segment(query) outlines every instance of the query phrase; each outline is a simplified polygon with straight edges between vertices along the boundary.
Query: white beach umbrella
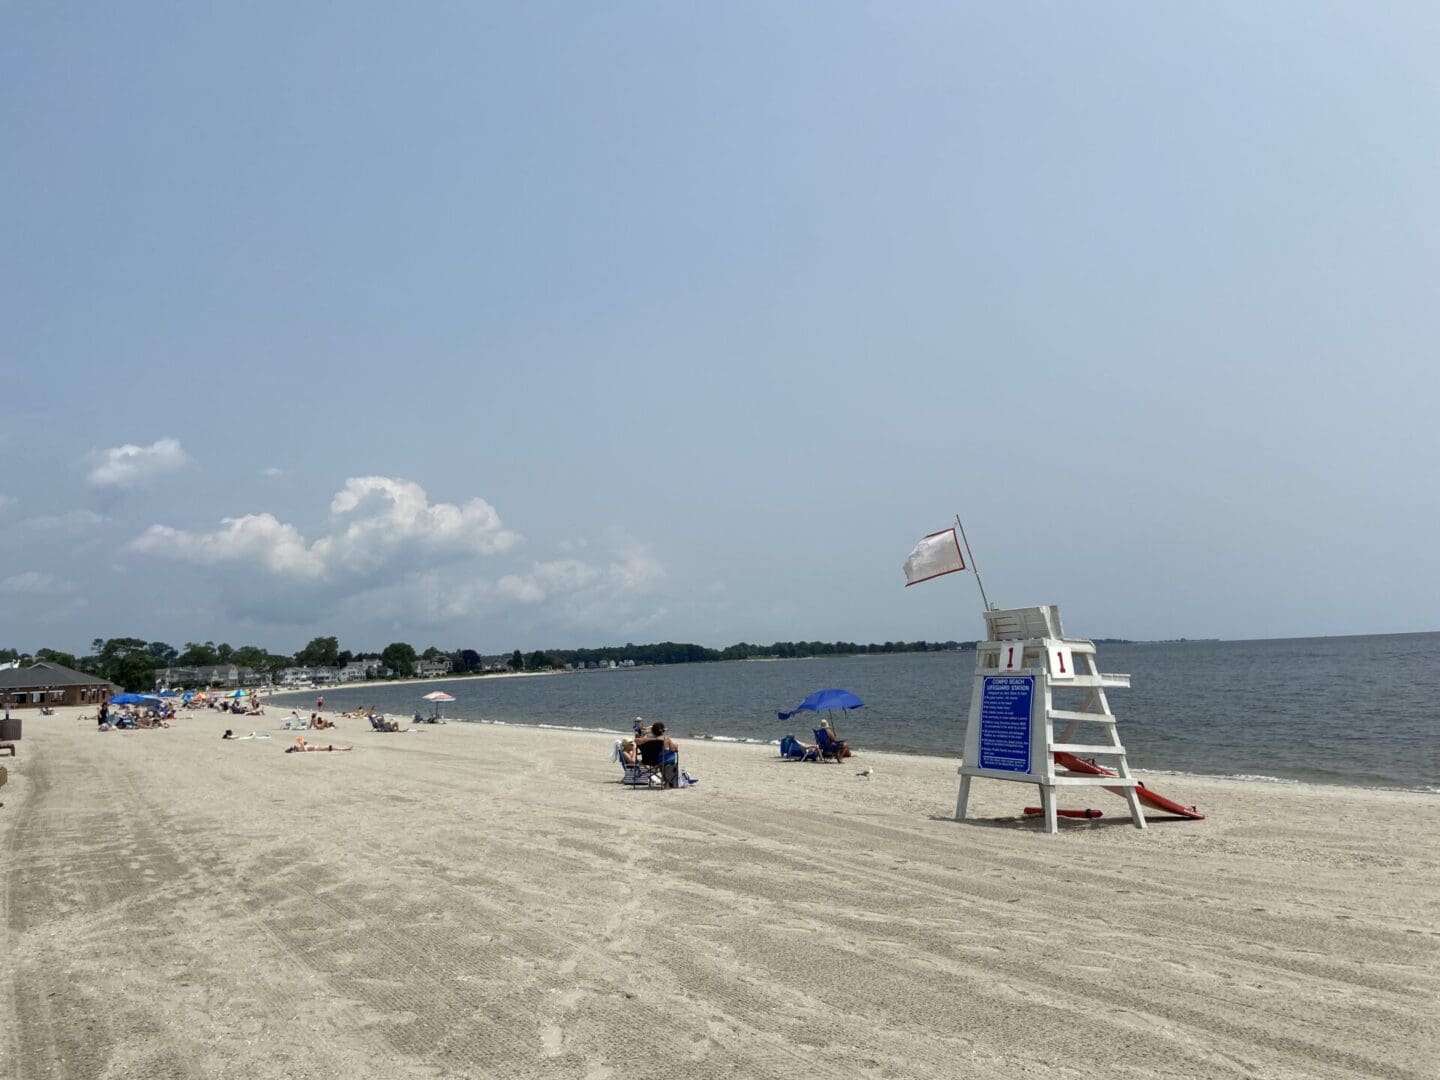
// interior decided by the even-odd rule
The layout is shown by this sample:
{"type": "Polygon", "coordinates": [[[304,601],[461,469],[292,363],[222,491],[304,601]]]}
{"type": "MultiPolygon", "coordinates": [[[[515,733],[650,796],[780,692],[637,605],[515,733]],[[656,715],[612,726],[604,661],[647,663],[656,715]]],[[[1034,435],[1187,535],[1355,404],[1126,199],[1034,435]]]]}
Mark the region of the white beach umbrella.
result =
{"type": "Polygon", "coordinates": [[[439,705],[443,702],[452,702],[456,700],[454,697],[442,691],[437,690],[423,696],[423,699],[435,703],[433,715],[435,719],[439,719],[439,705]]]}

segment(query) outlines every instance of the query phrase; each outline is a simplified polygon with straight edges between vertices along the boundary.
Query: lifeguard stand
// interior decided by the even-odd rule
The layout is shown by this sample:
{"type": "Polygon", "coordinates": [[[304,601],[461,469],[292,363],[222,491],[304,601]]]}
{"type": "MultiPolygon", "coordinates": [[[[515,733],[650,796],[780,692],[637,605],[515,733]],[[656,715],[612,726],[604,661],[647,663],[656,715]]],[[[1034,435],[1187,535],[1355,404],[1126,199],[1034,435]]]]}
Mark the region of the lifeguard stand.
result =
{"type": "Polygon", "coordinates": [[[1057,605],[985,611],[987,640],[978,643],[974,683],[955,818],[964,821],[973,777],[1034,784],[1039,786],[1046,833],[1057,832],[1056,788],[1101,786],[1125,797],[1136,828],[1146,828],[1145,816],[1104,691],[1130,687],[1129,674],[1102,674],[1097,667],[1093,641],[1064,637],[1057,605]],[[1078,755],[1107,757],[1105,775],[1076,770],[1087,767],[1078,755]],[[1057,739],[1055,722],[1064,724],[1057,739]],[[1064,769],[1057,772],[1057,756],[1064,769]]]}

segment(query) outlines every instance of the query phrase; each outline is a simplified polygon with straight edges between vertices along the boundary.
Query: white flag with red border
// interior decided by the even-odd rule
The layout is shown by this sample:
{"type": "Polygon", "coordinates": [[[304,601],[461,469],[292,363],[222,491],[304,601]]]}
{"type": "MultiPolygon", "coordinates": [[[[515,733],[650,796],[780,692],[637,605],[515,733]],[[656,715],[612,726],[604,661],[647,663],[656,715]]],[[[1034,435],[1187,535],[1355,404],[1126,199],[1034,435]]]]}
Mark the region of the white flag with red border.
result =
{"type": "Polygon", "coordinates": [[[923,537],[905,561],[904,566],[907,587],[946,574],[966,569],[955,530],[953,527],[923,537]]]}

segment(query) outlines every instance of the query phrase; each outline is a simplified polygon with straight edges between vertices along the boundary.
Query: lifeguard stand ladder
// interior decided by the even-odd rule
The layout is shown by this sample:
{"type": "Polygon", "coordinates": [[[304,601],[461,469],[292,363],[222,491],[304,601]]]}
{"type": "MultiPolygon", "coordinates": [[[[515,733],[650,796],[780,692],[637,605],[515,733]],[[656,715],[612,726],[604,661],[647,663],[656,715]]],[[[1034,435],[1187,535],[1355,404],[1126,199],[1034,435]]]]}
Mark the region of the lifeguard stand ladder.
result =
{"type": "Polygon", "coordinates": [[[1064,638],[1057,605],[986,611],[987,641],[977,643],[977,658],[955,819],[965,821],[971,782],[976,777],[1034,784],[1039,786],[1046,833],[1058,832],[1056,789],[1066,787],[1104,787],[1126,798],[1135,827],[1146,828],[1145,817],[1104,691],[1130,687],[1129,674],[1101,674],[1096,664],[1092,640],[1064,638]],[[1115,775],[1100,776],[1056,769],[1056,754],[1103,758],[1115,775]],[[1078,708],[1055,708],[1057,692],[1063,704],[1078,704],[1078,708]],[[1058,720],[1065,725],[1057,739],[1054,725],[1058,720]]]}

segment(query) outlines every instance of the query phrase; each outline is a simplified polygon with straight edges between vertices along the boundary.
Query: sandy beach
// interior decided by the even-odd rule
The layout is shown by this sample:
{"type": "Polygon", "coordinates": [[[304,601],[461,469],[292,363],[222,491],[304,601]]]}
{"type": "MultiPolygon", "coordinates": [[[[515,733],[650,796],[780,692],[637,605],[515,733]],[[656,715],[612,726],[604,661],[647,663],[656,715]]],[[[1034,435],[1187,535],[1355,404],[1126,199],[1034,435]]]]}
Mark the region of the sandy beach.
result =
{"type": "Polygon", "coordinates": [[[377,734],[351,719],[325,735],[355,752],[286,755],[279,706],[262,719],[195,713],[168,730],[100,733],[75,710],[29,715],[0,803],[0,1075],[5,1078],[602,1077],[1434,1077],[1440,1073],[1440,798],[1417,794],[1154,776],[1156,789],[1208,812],[1209,820],[1132,829],[1117,798],[1091,794],[1105,820],[1064,823],[1057,837],[1015,817],[1034,789],[977,782],[973,808],[984,820],[954,823],[955,761],[866,753],[844,766],[779,763],[770,747],[685,742],[681,762],[701,785],[672,792],[620,788],[606,735],[452,723],[402,734],[377,734]],[[226,726],[272,738],[221,742],[226,726]]]}

